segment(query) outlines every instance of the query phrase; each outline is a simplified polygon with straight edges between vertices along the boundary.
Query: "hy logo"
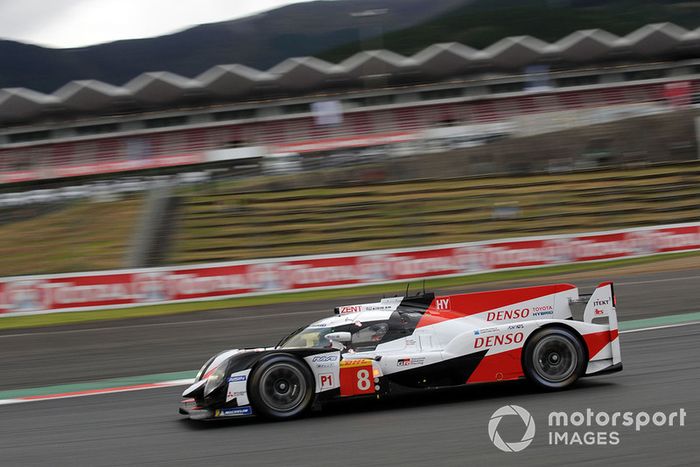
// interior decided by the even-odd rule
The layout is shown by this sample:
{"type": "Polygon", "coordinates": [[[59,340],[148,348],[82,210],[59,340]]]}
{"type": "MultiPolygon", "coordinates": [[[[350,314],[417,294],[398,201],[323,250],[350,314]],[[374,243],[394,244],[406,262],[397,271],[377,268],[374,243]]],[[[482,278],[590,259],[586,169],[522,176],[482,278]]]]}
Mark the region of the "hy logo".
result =
{"type": "Polygon", "coordinates": [[[507,405],[496,410],[491,417],[488,426],[489,437],[495,446],[502,451],[507,452],[518,452],[523,450],[532,443],[535,433],[535,421],[527,410],[517,405],[507,405]],[[521,418],[526,428],[521,440],[517,442],[504,442],[497,430],[502,418],[510,415],[516,415],[521,418]]]}
{"type": "Polygon", "coordinates": [[[448,310],[450,307],[450,300],[451,299],[448,298],[444,299],[436,299],[436,306],[437,310],[448,310]]]}

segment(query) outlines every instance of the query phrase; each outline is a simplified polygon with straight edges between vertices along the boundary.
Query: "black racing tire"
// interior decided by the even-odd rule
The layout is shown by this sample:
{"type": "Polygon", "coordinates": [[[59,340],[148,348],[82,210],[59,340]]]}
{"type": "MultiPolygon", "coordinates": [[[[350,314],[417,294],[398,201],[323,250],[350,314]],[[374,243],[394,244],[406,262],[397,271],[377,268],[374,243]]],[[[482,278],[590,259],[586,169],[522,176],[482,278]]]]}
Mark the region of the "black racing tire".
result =
{"type": "Polygon", "coordinates": [[[299,359],[289,355],[274,355],[264,360],[254,368],[248,383],[248,391],[251,403],[256,413],[266,418],[279,419],[290,419],[301,415],[310,407],[315,393],[313,376],[307,365],[299,359]]]}
{"type": "Polygon", "coordinates": [[[539,330],[526,342],[523,354],[523,369],[527,379],[537,387],[547,390],[558,390],[566,388],[575,383],[584,372],[586,367],[586,352],[580,338],[571,330],[558,327],[552,327],[539,330]]]}

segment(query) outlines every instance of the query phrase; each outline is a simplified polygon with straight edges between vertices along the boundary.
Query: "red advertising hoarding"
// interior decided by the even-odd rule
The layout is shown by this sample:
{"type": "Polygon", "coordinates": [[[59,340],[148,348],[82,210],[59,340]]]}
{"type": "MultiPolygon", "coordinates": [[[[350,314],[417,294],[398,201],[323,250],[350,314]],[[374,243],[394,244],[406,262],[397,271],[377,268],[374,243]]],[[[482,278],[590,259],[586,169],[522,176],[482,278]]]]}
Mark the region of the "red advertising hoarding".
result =
{"type": "Polygon", "coordinates": [[[155,268],[41,276],[25,276],[0,279],[0,315],[129,306],[144,304],[215,298],[405,281],[424,278],[465,275],[499,270],[635,257],[670,252],[700,250],[700,223],[695,223],[577,235],[566,235],[448,245],[410,249],[375,251],[348,254],[271,259],[247,262],[209,264],[200,266],[155,268]]]}
{"type": "Polygon", "coordinates": [[[122,160],[67,166],[10,172],[0,172],[0,183],[11,183],[49,179],[123,172],[198,164],[207,162],[207,154],[203,152],[163,156],[158,156],[145,159],[122,160]]]}

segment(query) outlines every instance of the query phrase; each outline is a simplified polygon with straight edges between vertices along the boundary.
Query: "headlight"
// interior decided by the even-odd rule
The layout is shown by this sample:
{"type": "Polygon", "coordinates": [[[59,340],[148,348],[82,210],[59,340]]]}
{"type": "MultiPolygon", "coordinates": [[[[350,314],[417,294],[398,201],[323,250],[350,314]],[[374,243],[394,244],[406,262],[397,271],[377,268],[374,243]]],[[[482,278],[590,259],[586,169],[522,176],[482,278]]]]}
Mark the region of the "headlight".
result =
{"type": "Polygon", "coordinates": [[[226,372],[227,366],[227,360],[221,363],[207,379],[204,390],[205,397],[217,388],[223,382],[226,372]]]}

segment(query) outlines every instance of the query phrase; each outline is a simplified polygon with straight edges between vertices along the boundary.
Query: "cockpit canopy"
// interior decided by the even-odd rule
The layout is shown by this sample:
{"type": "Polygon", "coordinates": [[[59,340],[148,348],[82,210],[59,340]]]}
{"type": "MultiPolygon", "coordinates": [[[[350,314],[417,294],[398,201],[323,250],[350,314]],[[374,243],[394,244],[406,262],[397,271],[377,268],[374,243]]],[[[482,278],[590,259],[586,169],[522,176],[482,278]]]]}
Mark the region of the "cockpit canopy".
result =
{"type": "Polygon", "coordinates": [[[340,317],[321,320],[306,327],[299,329],[285,338],[278,344],[278,348],[315,348],[324,349],[331,348],[331,343],[326,337],[329,333],[348,332],[352,335],[350,341],[345,344],[348,350],[359,352],[374,350],[379,344],[404,337],[412,334],[421,315],[417,313],[393,311],[385,314],[385,319],[363,320],[368,317],[365,313],[348,314],[340,317]]]}

